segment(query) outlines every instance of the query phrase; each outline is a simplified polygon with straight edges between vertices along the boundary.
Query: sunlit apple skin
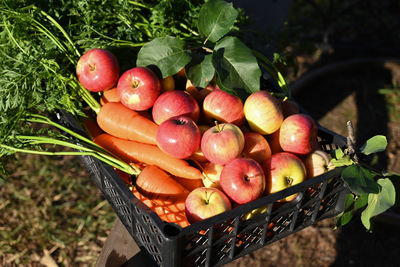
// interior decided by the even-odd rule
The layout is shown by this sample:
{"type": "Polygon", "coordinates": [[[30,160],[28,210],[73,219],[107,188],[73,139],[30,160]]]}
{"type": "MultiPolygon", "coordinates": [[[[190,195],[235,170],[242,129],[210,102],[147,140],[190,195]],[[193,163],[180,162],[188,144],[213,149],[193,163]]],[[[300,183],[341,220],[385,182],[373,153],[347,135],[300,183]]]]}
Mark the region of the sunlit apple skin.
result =
{"type": "Polygon", "coordinates": [[[303,162],[306,168],[308,178],[310,178],[315,177],[324,173],[333,168],[333,166],[330,162],[329,156],[325,151],[321,150],[314,150],[303,158],[303,162]]]}
{"type": "Polygon", "coordinates": [[[203,183],[204,187],[211,187],[221,189],[220,182],[220,176],[222,171],[224,167],[224,165],[211,163],[212,162],[209,162],[204,166],[203,171],[203,183]]]}
{"type": "Polygon", "coordinates": [[[245,141],[244,148],[242,152],[242,156],[246,158],[251,158],[255,160],[260,164],[263,164],[267,159],[271,157],[271,150],[268,142],[265,138],[265,137],[258,133],[254,132],[245,132],[244,135],[245,141]]]}
{"type": "Polygon", "coordinates": [[[201,139],[201,149],[205,157],[211,162],[217,164],[225,164],[234,159],[239,157],[244,147],[244,136],[242,132],[239,127],[234,124],[224,123],[212,127],[206,131],[203,135],[201,139]]]}
{"type": "Polygon", "coordinates": [[[211,188],[201,187],[197,188],[190,192],[185,201],[185,211],[188,221],[192,224],[214,216],[232,209],[231,203],[228,197],[220,190],[216,188],[211,188]]]}
{"type": "Polygon", "coordinates": [[[305,114],[295,114],[286,118],[283,122],[280,128],[279,138],[279,142],[281,147],[284,151],[294,153],[300,155],[305,155],[309,153],[315,149],[318,143],[317,138],[318,131],[316,123],[311,117],[305,114]]]}
{"type": "Polygon", "coordinates": [[[153,71],[147,68],[143,67],[135,67],[124,72],[118,81],[117,88],[118,94],[120,98],[121,103],[125,106],[133,110],[139,111],[143,111],[151,108],[159,95],[161,90],[161,85],[160,80],[153,71]]]}
{"type": "Polygon", "coordinates": [[[244,115],[243,104],[240,98],[234,95],[233,95],[221,90],[217,89],[214,90],[205,97],[203,103],[203,111],[206,118],[210,121],[216,120],[220,122],[227,123],[232,123],[240,127],[243,123],[245,118],[244,115]]]}
{"type": "MultiPolygon", "coordinates": [[[[264,163],[263,168],[265,173],[266,179],[266,186],[265,193],[270,194],[275,193],[302,182],[307,178],[306,169],[301,159],[295,155],[291,153],[285,152],[280,152],[275,154],[274,154],[264,163]]],[[[294,194],[285,198],[279,201],[284,202],[288,202],[294,200],[298,194],[294,194]]]]}
{"type": "Polygon", "coordinates": [[[194,121],[190,118],[186,116],[181,115],[167,119],[167,120],[160,124],[157,130],[156,137],[157,144],[160,149],[166,153],[176,158],[185,159],[192,155],[200,146],[201,134],[200,130],[194,121]]]}
{"type": "Polygon", "coordinates": [[[279,129],[281,125],[283,120],[283,116],[281,108],[279,103],[276,97],[272,96],[269,92],[264,90],[260,90],[251,94],[246,100],[244,104],[244,111],[245,117],[249,124],[252,130],[259,133],[263,135],[267,135],[272,133],[279,129]]]}
{"type": "Polygon", "coordinates": [[[184,91],[176,90],[164,92],[157,98],[153,106],[152,113],[153,119],[156,124],[160,125],[164,121],[170,118],[175,116],[184,115],[189,117],[197,123],[200,115],[200,108],[198,104],[194,98],[188,93],[184,91]]]}
{"type": "Polygon", "coordinates": [[[220,184],[222,189],[231,200],[238,204],[242,204],[247,203],[258,198],[263,194],[265,189],[266,181],[265,175],[262,167],[255,160],[248,158],[236,158],[225,165],[221,173],[220,178],[220,184]]]}
{"type": "Polygon", "coordinates": [[[118,80],[120,73],[120,69],[119,64],[115,56],[110,52],[106,50],[102,49],[94,48],[89,50],[83,55],[79,58],[76,68],[76,72],[79,82],[88,90],[94,92],[98,92],[110,89],[115,86],[118,80]]]}

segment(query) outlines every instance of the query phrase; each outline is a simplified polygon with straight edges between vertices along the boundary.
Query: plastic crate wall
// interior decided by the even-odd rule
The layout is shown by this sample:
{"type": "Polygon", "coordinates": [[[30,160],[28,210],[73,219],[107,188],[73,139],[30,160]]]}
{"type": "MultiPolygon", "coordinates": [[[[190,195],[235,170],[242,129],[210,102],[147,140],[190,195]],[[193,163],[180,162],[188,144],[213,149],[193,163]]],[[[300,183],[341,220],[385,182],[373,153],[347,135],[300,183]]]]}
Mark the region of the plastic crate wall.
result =
{"type": "MultiPolygon", "coordinates": [[[[162,266],[220,266],[251,252],[281,239],[323,219],[335,216],[343,210],[344,198],[348,191],[340,177],[341,169],[337,168],[324,174],[276,193],[243,205],[221,214],[182,229],[178,225],[162,222],[159,217],[134,196],[112,167],[92,157],[84,156],[82,159],[92,178],[137,244],[147,255],[149,265],[162,266]],[[253,210],[267,206],[265,213],[258,214],[250,219],[246,219],[247,214],[253,210]],[[298,194],[296,200],[285,204],[279,203],[278,200],[294,194],[298,194]]],[[[344,147],[346,143],[344,138],[325,129],[319,128],[319,142],[323,150],[329,152],[338,147],[344,147]]],[[[80,127],[69,117],[65,120],[73,127],[80,127]]]]}

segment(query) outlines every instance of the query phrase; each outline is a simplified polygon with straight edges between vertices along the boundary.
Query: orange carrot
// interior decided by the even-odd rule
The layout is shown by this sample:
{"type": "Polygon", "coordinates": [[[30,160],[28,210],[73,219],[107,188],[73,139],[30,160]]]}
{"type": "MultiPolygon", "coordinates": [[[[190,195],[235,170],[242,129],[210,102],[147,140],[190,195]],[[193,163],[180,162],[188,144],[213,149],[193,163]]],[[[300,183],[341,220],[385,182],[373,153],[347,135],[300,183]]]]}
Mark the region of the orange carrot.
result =
{"type": "Polygon", "coordinates": [[[98,125],[96,122],[95,118],[93,116],[90,112],[86,110],[86,111],[83,112],[88,116],[86,117],[82,117],[82,122],[86,131],[88,134],[90,139],[94,139],[97,136],[103,133],[103,131],[98,125]]]}
{"type": "Polygon", "coordinates": [[[102,106],[97,115],[97,123],[103,131],[111,135],[121,138],[149,144],[156,144],[156,134],[158,126],[154,122],[147,118],[117,102],[109,102],[102,106]]]}
{"type": "Polygon", "coordinates": [[[203,181],[202,179],[189,179],[175,176],[174,179],[179,183],[184,186],[184,187],[190,191],[191,191],[199,187],[203,187],[204,186],[203,181]]]}
{"type": "Polygon", "coordinates": [[[147,165],[141,172],[138,176],[136,180],[136,186],[139,191],[146,196],[152,199],[152,200],[157,199],[167,202],[173,202],[180,198],[186,198],[189,192],[185,187],[175,180],[164,171],[158,167],[154,165],[147,165]]]}
{"type": "Polygon", "coordinates": [[[175,223],[179,225],[183,228],[190,225],[186,217],[184,207],[184,198],[177,200],[176,203],[168,204],[156,203],[138,191],[134,185],[132,191],[135,197],[156,213],[160,218],[162,220],[171,223],[175,223]]]}
{"type": "Polygon", "coordinates": [[[118,138],[108,134],[101,134],[94,139],[94,142],[115,155],[125,162],[140,162],[149,165],[155,165],[173,175],[189,179],[202,179],[202,174],[200,170],[194,167],[189,165],[189,163],[184,160],[173,157],[163,152],[155,145],[141,143],[118,138]]]}
{"type": "Polygon", "coordinates": [[[103,105],[110,102],[119,102],[120,100],[120,98],[117,91],[117,87],[115,87],[108,90],[104,91],[100,99],[100,104],[103,105]]]}

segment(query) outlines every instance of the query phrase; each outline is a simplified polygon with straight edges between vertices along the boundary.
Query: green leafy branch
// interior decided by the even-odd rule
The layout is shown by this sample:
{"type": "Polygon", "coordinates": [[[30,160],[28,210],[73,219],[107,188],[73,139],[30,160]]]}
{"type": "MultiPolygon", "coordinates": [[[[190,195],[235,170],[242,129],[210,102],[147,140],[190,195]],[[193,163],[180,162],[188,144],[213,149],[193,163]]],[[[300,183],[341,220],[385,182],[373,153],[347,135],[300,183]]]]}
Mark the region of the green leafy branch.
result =
{"type": "Polygon", "coordinates": [[[250,94],[256,91],[260,90],[261,68],[268,72],[277,81],[285,96],[290,96],[290,91],[287,83],[282,75],[271,61],[260,53],[251,49],[238,38],[230,34],[233,29],[239,13],[233,6],[232,3],[228,3],[222,0],[210,0],[203,5],[199,12],[197,28],[199,34],[203,39],[201,45],[196,47],[186,47],[184,40],[171,36],[162,37],[156,38],[143,46],[138,53],[136,64],[138,66],[156,66],[159,70],[163,78],[173,75],[185,68],[187,78],[191,81],[194,86],[202,88],[206,87],[215,76],[216,82],[220,89],[238,96],[243,100],[250,94]]]}
{"type": "Polygon", "coordinates": [[[345,200],[344,211],[336,217],[335,221],[337,226],[342,226],[350,222],[356,212],[362,209],[361,216],[362,223],[367,230],[371,231],[371,219],[376,216],[384,212],[396,204],[396,189],[391,179],[400,179],[400,176],[388,173],[380,173],[363,164],[359,159],[358,155],[369,155],[384,151],[387,146],[387,140],[385,136],[381,135],[377,135],[369,139],[358,149],[355,148],[355,141],[351,122],[348,122],[348,129],[349,135],[347,139],[348,148],[344,150],[340,148],[333,152],[331,163],[336,167],[347,166],[342,172],[342,178],[350,190],[352,192],[346,196],[345,200]]]}

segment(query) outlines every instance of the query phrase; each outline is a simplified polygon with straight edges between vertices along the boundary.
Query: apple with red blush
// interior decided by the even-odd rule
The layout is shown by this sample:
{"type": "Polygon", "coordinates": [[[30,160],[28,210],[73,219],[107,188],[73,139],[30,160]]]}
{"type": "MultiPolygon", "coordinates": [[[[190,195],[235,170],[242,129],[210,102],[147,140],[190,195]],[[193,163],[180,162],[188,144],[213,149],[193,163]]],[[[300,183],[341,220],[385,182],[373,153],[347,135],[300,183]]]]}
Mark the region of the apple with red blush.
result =
{"type": "Polygon", "coordinates": [[[160,80],[156,74],[150,69],[145,67],[135,67],[124,72],[118,80],[117,89],[120,100],[123,105],[133,110],[138,111],[142,111],[147,110],[151,108],[158,97],[161,91],[161,85],[160,80]]]}
{"type": "Polygon", "coordinates": [[[110,89],[115,86],[119,78],[120,73],[120,69],[119,64],[115,56],[109,51],[104,49],[95,48],[89,50],[79,58],[76,67],[76,73],[79,81],[82,86],[88,90],[94,92],[99,92],[104,91],[110,89]]]}
{"type": "Polygon", "coordinates": [[[200,108],[196,100],[188,93],[184,91],[176,90],[163,92],[156,100],[153,106],[152,110],[152,114],[154,122],[159,125],[164,121],[172,117],[183,115],[190,117],[193,121],[197,123],[200,115],[200,108]]]}
{"type": "Polygon", "coordinates": [[[313,151],[317,147],[318,143],[317,136],[318,132],[317,125],[313,118],[308,115],[304,114],[294,114],[284,119],[280,128],[279,137],[279,143],[283,151],[290,152],[299,155],[305,155],[313,151]]]}
{"type": "Polygon", "coordinates": [[[244,116],[243,104],[240,98],[234,95],[224,91],[216,89],[211,92],[204,98],[203,105],[203,112],[205,117],[210,121],[216,120],[220,122],[227,123],[231,123],[236,125],[240,127],[244,122],[245,117],[244,116]]]}
{"type": "Polygon", "coordinates": [[[204,156],[211,162],[217,164],[225,164],[234,159],[239,157],[244,147],[244,136],[242,132],[239,127],[233,124],[227,123],[221,123],[223,124],[218,124],[208,129],[203,135],[201,139],[201,150],[204,156]]]}
{"type": "Polygon", "coordinates": [[[222,189],[231,200],[238,204],[242,204],[247,203],[256,199],[260,197],[264,193],[266,182],[265,174],[261,165],[254,160],[249,158],[236,158],[225,165],[221,173],[220,178],[220,185],[222,189]]]}
{"type": "Polygon", "coordinates": [[[214,188],[199,187],[190,192],[185,201],[185,211],[186,217],[191,224],[198,222],[222,213],[232,209],[231,203],[228,197],[220,189],[214,188]]]}
{"type": "Polygon", "coordinates": [[[255,160],[260,164],[263,164],[265,160],[266,160],[271,157],[271,150],[270,146],[268,142],[264,136],[258,133],[248,131],[250,132],[244,132],[244,137],[245,141],[244,148],[242,152],[242,156],[246,158],[251,158],[255,160]]]}
{"type": "MultiPolygon", "coordinates": [[[[304,181],[307,177],[306,169],[301,159],[295,155],[291,153],[285,152],[281,152],[274,154],[263,164],[263,168],[265,173],[266,179],[266,183],[265,194],[272,194],[280,191],[300,183],[304,181]]],[[[299,194],[294,194],[280,200],[280,202],[288,202],[294,200],[299,194]]]]}
{"type": "Polygon", "coordinates": [[[161,123],[157,129],[156,138],[157,145],[161,150],[170,155],[176,158],[184,159],[190,157],[193,153],[197,151],[200,145],[201,138],[201,134],[200,130],[194,121],[189,117],[182,115],[170,118],[161,123]]]}

